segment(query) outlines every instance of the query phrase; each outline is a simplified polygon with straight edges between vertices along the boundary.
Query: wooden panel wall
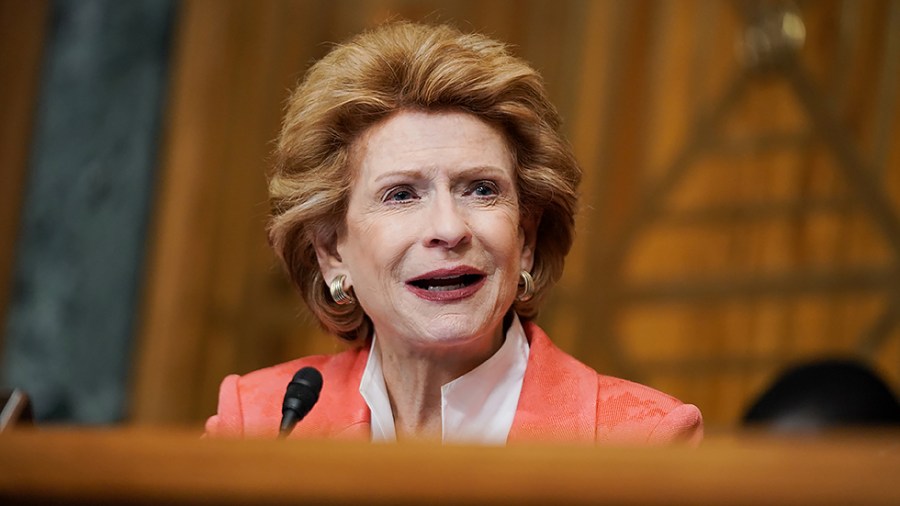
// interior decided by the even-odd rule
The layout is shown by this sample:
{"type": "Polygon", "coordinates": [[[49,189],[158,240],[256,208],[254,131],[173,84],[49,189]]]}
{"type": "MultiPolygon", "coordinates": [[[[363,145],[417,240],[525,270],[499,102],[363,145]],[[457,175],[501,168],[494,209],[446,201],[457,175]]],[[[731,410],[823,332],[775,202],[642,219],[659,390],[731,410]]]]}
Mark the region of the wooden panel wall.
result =
{"type": "Polygon", "coordinates": [[[897,323],[899,251],[892,226],[900,209],[900,102],[897,98],[898,3],[880,0],[807,2],[800,7],[807,38],[797,58],[770,72],[749,75],[737,49],[753,14],[744,2],[639,0],[632,2],[592,1],[313,1],[185,0],[180,17],[166,131],[167,143],[154,227],[134,385],[133,420],[138,423],[198,423],[215,410],[217,384],[226,373],[243,372],[305,354],[335,351],[340,345],[318,329],[284,279],[265,241],[266,194],[263,175],[286,93],[310,63],[336,42],[366,27],[394,17],[450,22],[504,39],[543,72],[585,173],[578,237],[563,279],[539,319],[557,343],[597,369],[642,381],[699,405],[712,426],[728,427],[779,368],[793,360],[823,354],[861,355],[900,386],[900,334],[897,323]]]}

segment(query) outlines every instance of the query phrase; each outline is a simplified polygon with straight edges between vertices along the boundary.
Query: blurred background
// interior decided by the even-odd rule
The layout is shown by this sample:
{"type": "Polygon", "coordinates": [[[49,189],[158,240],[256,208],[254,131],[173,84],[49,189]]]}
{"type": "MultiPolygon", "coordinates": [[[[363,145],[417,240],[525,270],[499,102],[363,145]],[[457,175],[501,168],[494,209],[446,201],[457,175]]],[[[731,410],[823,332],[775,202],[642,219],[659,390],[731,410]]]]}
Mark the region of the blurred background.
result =
{"type": "Polygon", "coordinates": [[[448,23],[507,41],[542,73],[585,174],[575,247],[568,258],[565,274],[537,320],[559,346],[600,371],[645,383],[700,406],[711,430],[730,430],[779,373],[796,362],[821,358],[854,359],[872,368],[897,392],[900,382],[900,2],[887,0],[745,1],[693,0],[299,0],[0,0],[0,383],[31,393],[38,422],[199,426],[216,408],[218,383],[227,373],[242,373],[306,354],[337,351],[341,344],[319,330],[268,249],[264,228],[267,211],[265,174],[285,99],[306,68],[337,42],[383,21],[400,18],[448,23]]]}

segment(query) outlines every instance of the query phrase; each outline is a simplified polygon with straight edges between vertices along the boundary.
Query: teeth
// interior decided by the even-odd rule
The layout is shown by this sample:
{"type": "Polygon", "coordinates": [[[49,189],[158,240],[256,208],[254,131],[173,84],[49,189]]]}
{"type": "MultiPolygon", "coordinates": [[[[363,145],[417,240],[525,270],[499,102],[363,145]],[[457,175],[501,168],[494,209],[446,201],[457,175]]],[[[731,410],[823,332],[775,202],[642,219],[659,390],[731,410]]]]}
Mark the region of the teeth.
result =
{"type": "Polygon", "coordinates": [[[452,278],[438,278],[426,280],[422,285],[429,290],[448,290],[457,289],[465,286],[464,280],[458,277],[452,278]]]}
{"type": "Polygon", "coordinates": [[[434,278],[419,280],[412,283],[421,288],[431,291],[448,291],[462,289],[478,280],[480,276],[467,274],[465,275],[434,278]]]}
{"type": "Polygon", "coordinates": [[[463,288],[467,285],[461,284],[450,285],[432,286],[430,285],[426,288],[430,291],[449,291],[463,288]]]}

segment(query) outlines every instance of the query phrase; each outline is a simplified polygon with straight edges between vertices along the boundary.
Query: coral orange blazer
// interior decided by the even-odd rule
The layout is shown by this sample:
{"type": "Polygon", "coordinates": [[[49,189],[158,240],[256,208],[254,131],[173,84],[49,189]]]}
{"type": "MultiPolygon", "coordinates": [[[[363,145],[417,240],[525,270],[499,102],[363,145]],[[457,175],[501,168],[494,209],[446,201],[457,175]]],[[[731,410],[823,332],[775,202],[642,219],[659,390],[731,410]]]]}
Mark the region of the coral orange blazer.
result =
{"type": "MultiPolygon", "coordinates": [[[[556,347],[539,327],[530,321],[522,323],[531,348],[518,406],[507,442],[575,442],[607,444],[662,444],[674,442],[699,443],[703,435],[702,417],[698,408],[643,385],[599,374],[556,347]]],[[[313,366],[321,371],[324,383],[318,403],[296,427],[290,438],[319,437],[370,440],[370,412],[358,389],[369,351],[367,346],[333,355],[306,357],[240,376],[230,374],[221,384],[217,414],[209,418],[206,424],[207,435],[214,437],[276,437],[280,423],[282,401],[286,386],[300,367],[313,366]]]]}

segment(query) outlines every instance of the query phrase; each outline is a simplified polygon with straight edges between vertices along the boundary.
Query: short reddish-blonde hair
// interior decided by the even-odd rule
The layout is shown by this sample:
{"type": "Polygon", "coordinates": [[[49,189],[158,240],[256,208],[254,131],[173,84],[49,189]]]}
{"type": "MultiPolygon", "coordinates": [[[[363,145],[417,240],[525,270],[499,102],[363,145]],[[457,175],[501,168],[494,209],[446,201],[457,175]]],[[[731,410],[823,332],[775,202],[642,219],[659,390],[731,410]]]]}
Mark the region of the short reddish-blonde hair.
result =
{"type": "Polygon", "coordinates": [[[368,128],[400,110],[457,110],[469,113],[503,130],[515,160],[517,190],[523,219],[538,220],[533,275],[536,289],[534,298],[513,305],[522,318],[533,318],[549,288],[558,280],[573,240],[577,190],[582,174],[568,144],[559,133],[560,117],[546,95],[541,76],[523,60],[512,55],[506,45],[479,34],[466,34],[446,25],[434,26],[395,21],[363,33],[336,47],[311,67],[290,98],[275,153],[275,164],[268,183],[272,210],[268,239],[313,313],[327,330],[349,340],[369,335],[372,326],[359,304],[338,306],[332,300],[317,261],[313,238],[330,245],[345,229],[345,217],[352,179],[351,152],[354,143],[368,128]]]}

